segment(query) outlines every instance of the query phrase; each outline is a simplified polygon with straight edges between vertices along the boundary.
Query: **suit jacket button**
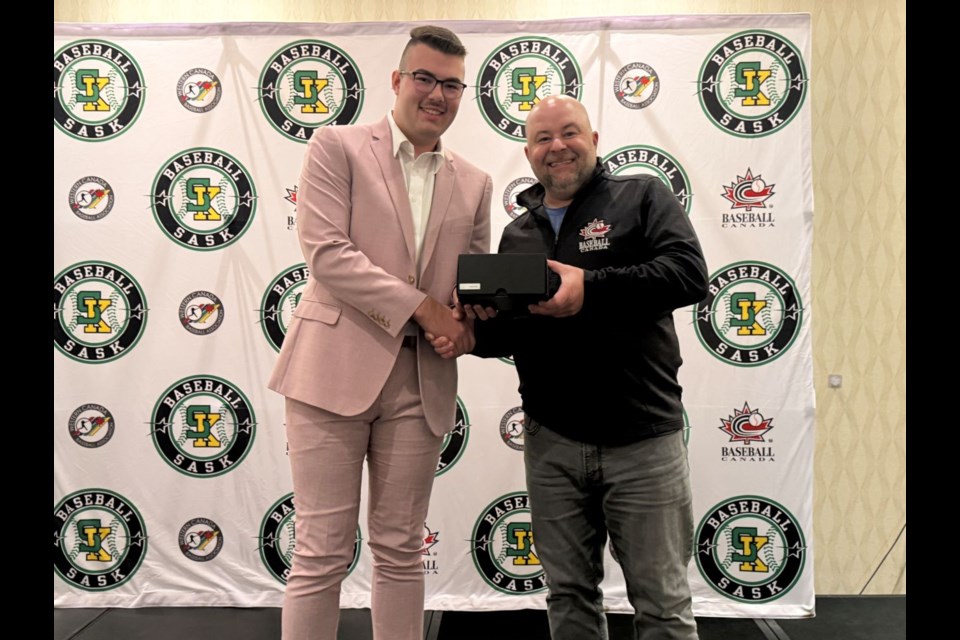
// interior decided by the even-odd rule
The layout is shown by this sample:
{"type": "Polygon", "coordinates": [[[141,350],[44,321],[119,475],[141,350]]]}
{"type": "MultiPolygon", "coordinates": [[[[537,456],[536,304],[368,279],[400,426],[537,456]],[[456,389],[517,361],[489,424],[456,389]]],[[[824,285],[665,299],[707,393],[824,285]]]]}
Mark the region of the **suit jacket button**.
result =
{"type": "Polygon", "coordinates": [[[414,276],[410,275],[408,275],[408,283],[413,284],[414,284],[415,280],[414,276]]]}

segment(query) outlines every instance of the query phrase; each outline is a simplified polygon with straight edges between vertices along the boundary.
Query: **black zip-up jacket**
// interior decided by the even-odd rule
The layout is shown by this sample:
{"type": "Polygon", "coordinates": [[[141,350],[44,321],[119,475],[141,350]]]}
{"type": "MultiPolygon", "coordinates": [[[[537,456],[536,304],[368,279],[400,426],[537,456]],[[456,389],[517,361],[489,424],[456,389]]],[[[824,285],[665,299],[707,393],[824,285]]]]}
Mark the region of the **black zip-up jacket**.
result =
{"type": "Polygon", "coordinates": [[[698,239],[679,201],[657,176],[645,175],[612,176],[598,163],[591,180],[575,195],[555,235],[543,206],[544,189],[539,183],[521,193],[516,200],[528,210],[505,227],[499,247],[499,253],[545,253],[549,258],[584,269],[584,303],[580,313],[566,319],[541,316],[500,317],[475,323],[478,344],[473,353],[481,357],[513,356],[518,371],[523,410],[542,425],[569,438],[587,443],[624,444],[683,428],[681,389],[676,376],[682,361],[672,315],[673,310],[701,301],[706,296],[708,276],[698,239]]]}

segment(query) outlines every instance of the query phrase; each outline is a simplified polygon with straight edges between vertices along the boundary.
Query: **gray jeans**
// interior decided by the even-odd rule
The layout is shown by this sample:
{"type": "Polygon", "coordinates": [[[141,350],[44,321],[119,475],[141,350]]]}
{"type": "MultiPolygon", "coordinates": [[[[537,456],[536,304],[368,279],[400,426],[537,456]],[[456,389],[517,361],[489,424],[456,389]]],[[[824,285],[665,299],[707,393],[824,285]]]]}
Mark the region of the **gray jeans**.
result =
{"type": "Polygon", "coordinates": [[[624,573],[629,601],[635,609],[635,635],[638,640],[697,640],[697,634],[687,577],[693,539],[692,504],[686,448],[680,431],[622,446],[589,445],[573,441],[549,430],[527,415],[525,419],[524,457],[535,547],[548,579],[548,614],[552,640],[587,640],[608,638],[600,583],[603,577],[603,549],[609,533],[614,554],[624,573]]]}

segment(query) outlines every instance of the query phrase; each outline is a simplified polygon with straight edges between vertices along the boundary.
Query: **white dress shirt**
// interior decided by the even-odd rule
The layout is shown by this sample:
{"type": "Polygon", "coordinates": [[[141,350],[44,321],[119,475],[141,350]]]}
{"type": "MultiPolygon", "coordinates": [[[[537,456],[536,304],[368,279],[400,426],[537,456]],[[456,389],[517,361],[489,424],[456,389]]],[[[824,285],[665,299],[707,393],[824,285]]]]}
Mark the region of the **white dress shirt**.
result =
{"type": "Polygon", "coordinates": [[[422,153],[419,157],[414,158],[414,147],[399,128],[390,111],[388,118],[392,133],[393,155],[399,159],[405,179],[409,201],[412,213],[415,244],[415,251],[418,273],[422,246],[425,232],[431,211],[435,180],[435,175],[440,168],[443,158],[442,141],[438,143],[435,151],[422,153]]]}

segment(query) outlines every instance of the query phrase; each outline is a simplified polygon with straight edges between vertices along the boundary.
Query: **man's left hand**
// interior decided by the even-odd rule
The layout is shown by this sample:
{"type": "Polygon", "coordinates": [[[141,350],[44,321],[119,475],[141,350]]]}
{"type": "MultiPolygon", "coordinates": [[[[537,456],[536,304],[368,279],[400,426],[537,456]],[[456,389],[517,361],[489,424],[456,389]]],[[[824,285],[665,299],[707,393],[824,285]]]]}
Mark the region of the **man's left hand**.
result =
{"type": "Polygon", "coordinates": [[[582,309],[584,298],[584,273],[582,269],[552,260],[547,259],[547,266],[561,277],[561,284],[554,296],[550,299],[533,305],[529,305],[528,309],[532,314],[556,317],[568,317],[576,314],[582,309]]]}

